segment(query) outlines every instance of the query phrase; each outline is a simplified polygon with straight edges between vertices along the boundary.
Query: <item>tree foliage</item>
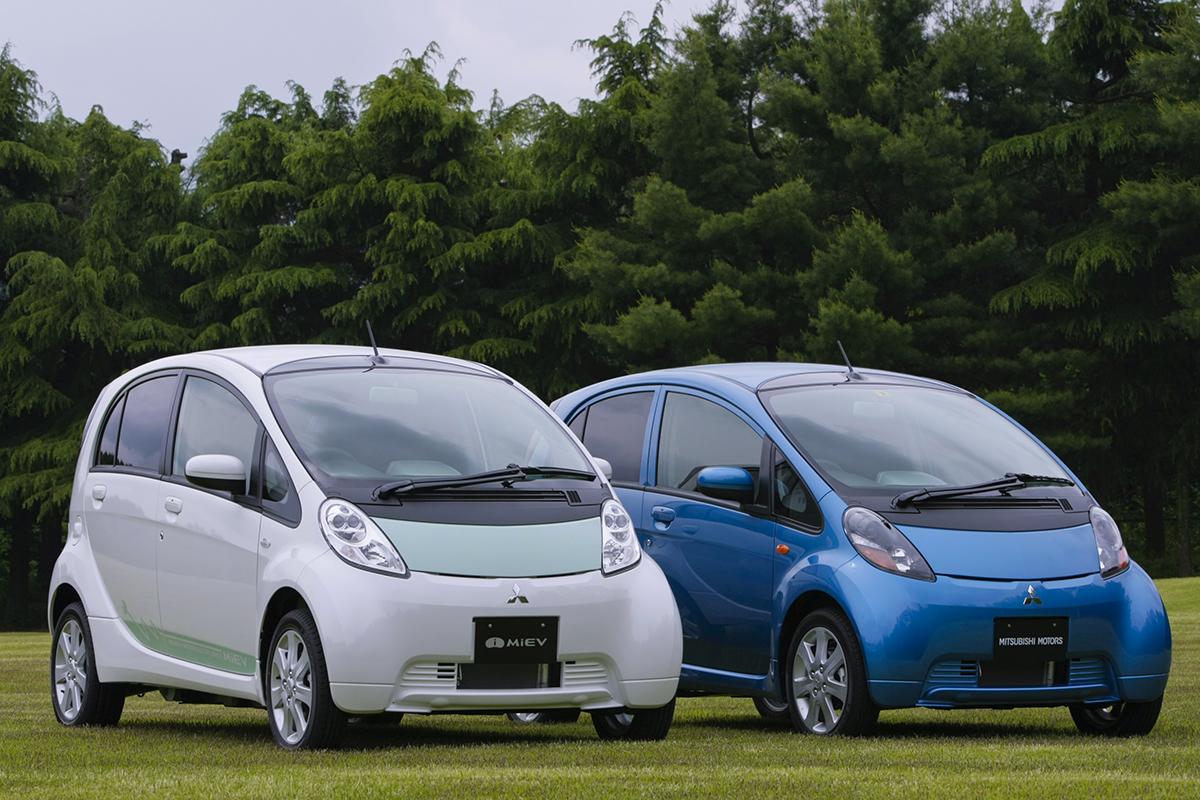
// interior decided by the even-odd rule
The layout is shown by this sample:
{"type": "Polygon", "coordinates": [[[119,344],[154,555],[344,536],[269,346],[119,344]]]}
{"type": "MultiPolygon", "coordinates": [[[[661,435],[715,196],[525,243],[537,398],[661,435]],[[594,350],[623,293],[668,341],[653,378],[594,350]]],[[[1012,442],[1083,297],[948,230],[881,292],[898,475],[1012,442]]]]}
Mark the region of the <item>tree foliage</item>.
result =
{"type": "Polygon", "coordinates": [[[591,381],[631,370],[732,360],[837,360],[839,340],[859,365],[912,371],[961,384],[1004,406],[1064,455],[1120,517],[1135,552],[1162,574],[1192,570],[1200,416],[1190,390],[1200,373],[1200,17],[1195,0],[1068,0],[1058,12],[1012,0],[753,0],[742,6],[718,0],[678,31],[667,31],[659,3],[643,23],[626,13],[610,31],[575,43],[589,52],[598,95],[570,110],[534,95],[509,105],[494,95],[483,110],[432,44],[360,87],[337,80],[318,99],[294,83],[281,98],[251,85],[243,92],[186,174],[138,129],[113,125],[98,107],[81,122],[66,117],[6,47],[0,55],[0,553],[7,625],[31,620],[61,540],[79,433],[99,387],[135,363],[183,350],[272,342],[360,342],[368,319],[384,344],[464,356],[496,365],[550,397],[591,381]]]}

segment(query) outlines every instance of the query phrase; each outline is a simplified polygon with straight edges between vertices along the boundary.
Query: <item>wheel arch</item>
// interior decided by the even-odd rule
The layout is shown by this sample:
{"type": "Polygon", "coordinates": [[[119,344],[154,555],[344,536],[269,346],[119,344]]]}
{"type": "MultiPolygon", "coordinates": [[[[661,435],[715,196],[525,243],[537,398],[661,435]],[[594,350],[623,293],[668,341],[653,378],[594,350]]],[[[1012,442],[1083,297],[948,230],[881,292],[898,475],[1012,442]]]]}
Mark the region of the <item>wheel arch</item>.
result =
{"type": "Polygon", "coordinates": [[[844,606],[830,593],[822,589],[810,589],[795,598],[785,614],[779,629],[776,645],[780,667],[780,673],[782,677],[788,648],[792,634],[803,618],[813,611],[823,608],[831,608],[845,615],[854,629],[855,636],[862,640],[852,617],[844,606]]]}
{"type": "Polygon", "coordinates": [[[58,619],[64,610],[74,602],[78,602],[86,610],[81,595],[75,587],[68,582],[62,582],[53,589],[48,606],[48,621],[50,630],[53,631],[58,619]]]}
{"type": "Polygon", "coordinates": [[[278,623],[287,613],[299,609],[305,609],[311,614],[311,606],[305,597],[294,586],[282,586],[277,588],[265,606],[260,624],[258,647],[259,677],[259,685],[265,696],[265,684],[267,653],[271,638],[278,623]]]}

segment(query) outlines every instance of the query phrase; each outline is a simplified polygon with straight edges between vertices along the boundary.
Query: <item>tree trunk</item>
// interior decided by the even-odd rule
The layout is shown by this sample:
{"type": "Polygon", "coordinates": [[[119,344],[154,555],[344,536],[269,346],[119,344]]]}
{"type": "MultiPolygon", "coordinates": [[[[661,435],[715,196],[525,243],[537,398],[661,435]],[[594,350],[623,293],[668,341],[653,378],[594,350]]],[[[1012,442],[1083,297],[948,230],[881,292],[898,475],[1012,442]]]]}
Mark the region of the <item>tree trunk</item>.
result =
{"type": "Polygon", "coordinates": [[[13,516],[9,530],[10,545],[8,556],[8,581],[4,623],[5,627],[12,628],[26,627],[28,623],[28,605],[30,566],[30,529],[28,515],[18,512],[13,516]]]}
{"type": "Polygon", "coordinates": [[[1148,554],[1160,558],[1165,554],[1165,521],[1163,492],[1159,466],[1156,460],[1152,459],[1147,461],[1143,471],[1142,490],[1146,544],[1148,554]]]}
{"type": "Polygon", "coordinates": [[[1177,523],[1178,575],[1183,576],[1190,576],[1193,571],[1191,555],[1191,495],[1192,489],[1190,468],[1186,455],[1181,453],[1177,465],[1177,523]]]}

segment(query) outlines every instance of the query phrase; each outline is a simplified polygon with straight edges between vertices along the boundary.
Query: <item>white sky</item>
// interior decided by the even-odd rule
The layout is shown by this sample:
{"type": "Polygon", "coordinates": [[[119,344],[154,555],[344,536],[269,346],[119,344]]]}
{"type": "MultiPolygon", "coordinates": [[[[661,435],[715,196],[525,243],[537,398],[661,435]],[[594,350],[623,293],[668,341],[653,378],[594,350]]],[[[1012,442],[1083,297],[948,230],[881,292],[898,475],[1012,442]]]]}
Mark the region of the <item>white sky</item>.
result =
{"type": "MultiPolygon", "coordinates": [[[[361,85],[387,69],[409,49],[419,54],[430,41],[438,41],[445,58],[438,73],[442,77],[459,57],[465,57],[460,82],[475,93],[476,107],[486,107],[494,88],[509,104],[534,93],[573,108],[578,98],[595,96],[586,50],[571,50],[574,40],[608,33],[624,9],[632,10],[641,24],[649,17],[654,0],[494,0],[487,2],[464,0],[325,0],[193,0],[0,0],[0,45],[10,41],[16,59],[37,74],[45,92],[56,94],[68,116],[83,119],[93,105],[100,105],[111,120],[124,126],[139,120],[167,149],[182,148],[194,159],[204,140],[215,132],[221,114],[232,108],[245,85],[255,84],[277,96],[287,97],[286,80],[297,80],[317,101],[336,76],[361,85]]],[[[710,4],[707,0],[671,0],[665,11],[670,31],[710,4]]]]}

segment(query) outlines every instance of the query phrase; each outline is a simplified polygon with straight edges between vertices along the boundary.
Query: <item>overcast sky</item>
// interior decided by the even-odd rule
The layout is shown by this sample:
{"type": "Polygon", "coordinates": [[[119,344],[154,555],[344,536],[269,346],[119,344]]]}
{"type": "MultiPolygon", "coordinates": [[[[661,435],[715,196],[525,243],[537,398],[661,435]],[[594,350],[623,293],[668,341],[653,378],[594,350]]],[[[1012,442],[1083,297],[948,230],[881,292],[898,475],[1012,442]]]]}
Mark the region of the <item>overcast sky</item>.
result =
{"type": "MultiPolygon", "coordinates": [[[[81,120],[93,105],[101,105],[110,119],[125,126],[138,120],[169,150],[178,146],[193,157],[246,85],[255,84],[277,96],[286,96],[285,81],[296,80],[318,99],[336,76],[358,85],[387,70],[408,49],[419,53],[431,40],[439,43],[445,57],[438,74],[442,77],[458,58],[466,58],[460,81],[475,93],[477,107],[485,107],[494,88],[510,103],[535,93],[573,108],[577,99],[595,95],[586,51],[572,50],[572,41],[608,32],[624,10],[632,10],[641,23],[649,17],[654,0],[390,0],[241,0],[73,0],[0,0],[0,43],[11,42],[15,59],[36,72],[45,91],[55,93],[68,115],[81,120]]],[[[672,31],[709,4],[708,0],[671,0],[665,14],[672,31]]]]}

